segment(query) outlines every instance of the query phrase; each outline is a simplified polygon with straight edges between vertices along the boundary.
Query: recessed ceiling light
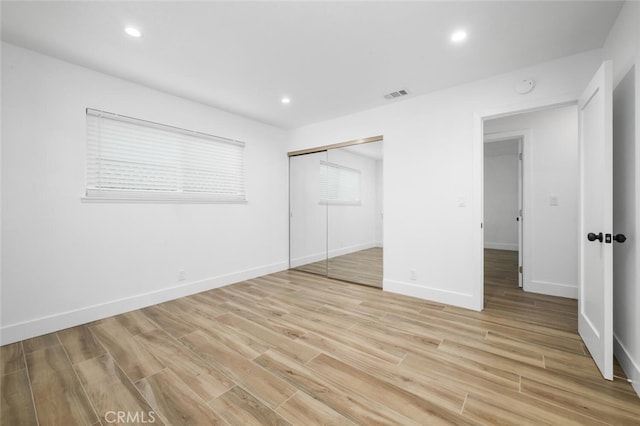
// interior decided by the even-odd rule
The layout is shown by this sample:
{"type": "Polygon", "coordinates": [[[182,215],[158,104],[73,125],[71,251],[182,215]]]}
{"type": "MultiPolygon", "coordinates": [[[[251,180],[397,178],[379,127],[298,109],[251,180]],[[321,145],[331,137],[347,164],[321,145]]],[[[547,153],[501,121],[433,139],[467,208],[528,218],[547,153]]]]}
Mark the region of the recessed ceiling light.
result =
{"type": "Polygon", "coordinates": [[[288,97],[283,97],[281,100],[282,103],[285,104],[289,104],[291,101],[292,100],[288,97]]]}
{"type": "Polygon", "coordinates": [[[467,35],[466,31],[462,30],[456,30],[451,36],[451,41],[454,43],[460,43],[467,39],[467,35]]]}
{"type": "Polygon", "coordinates": [[[124,30],[127,34],[131,36],[136,38],[140,38],[142,35],[141,31],[138,29],[134,27],[126,27],[124,30]]]}

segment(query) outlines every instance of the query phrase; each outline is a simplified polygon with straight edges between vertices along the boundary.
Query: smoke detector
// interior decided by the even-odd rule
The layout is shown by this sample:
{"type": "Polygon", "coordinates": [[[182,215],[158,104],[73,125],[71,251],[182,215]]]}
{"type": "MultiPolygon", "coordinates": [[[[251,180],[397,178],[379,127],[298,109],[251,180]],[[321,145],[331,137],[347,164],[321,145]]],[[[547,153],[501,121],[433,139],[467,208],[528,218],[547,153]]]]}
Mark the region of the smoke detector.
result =
{"type": "Polygon", "coordinates": [[[392,99],[408,95],[409,94],[407,90],[406,89],[402,89],[397,91],[384,95],[385,100],[386,99],[392,99]]]}
{"type": "Polygon", "coordinates": [[[515,92],[519,94],[527,94],[531,92],[535,87],[535,81],[532,79],[524,79],[517,82],[514,87],[515,92]]]}

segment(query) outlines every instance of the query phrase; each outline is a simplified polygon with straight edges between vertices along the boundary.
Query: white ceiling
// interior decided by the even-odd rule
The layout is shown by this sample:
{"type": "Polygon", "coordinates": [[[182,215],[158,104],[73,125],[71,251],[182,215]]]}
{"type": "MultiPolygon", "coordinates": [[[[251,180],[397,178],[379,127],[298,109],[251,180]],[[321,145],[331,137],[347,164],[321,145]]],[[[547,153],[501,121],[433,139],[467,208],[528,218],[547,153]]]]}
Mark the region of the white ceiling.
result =
{"type": "Polygon", "coordinates": [[[618,1],[414,2],[385,1],[365,2],[158,2],[108,2],[90,1],[68,2],[22,2],[2,1],[2,40],[164,91],[281,127],[291,128],[367,109],[541,62],[601,47],[621,7],[618,1]],[[457,47],[451,44],[448,37],[456,28],[465,28],[469,34],[467,42],[457,47]],[[124,25],[136,25],[145,35],[140,39],[133,39],[123,33],[124,25]],[[406,88],[411,96],[389,101],[383,98],[384,94],[406,88]],[[284,95],[292,97],[292,104],[284,105],[279,101],[284,95]]]}

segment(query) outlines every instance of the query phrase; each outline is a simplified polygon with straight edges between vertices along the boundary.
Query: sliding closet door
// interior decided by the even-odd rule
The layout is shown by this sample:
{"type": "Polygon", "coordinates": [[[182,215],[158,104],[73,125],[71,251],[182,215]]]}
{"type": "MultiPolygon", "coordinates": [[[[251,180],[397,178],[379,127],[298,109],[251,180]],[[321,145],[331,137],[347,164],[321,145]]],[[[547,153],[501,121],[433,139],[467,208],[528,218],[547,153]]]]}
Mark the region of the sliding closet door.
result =
{"type": "Polygon", "coordinates": [[[326,177],[323,181],[322,200],[328,207],[328,262],[327,269],[329,277],[382,288],[382,141],[328,150],[325,166],[326,177]]]}
{"type": "Polygon", "coordinates": [[[326,175],[327,151],[289,157],[290,167],[290,268],[327,276],[327,203],[322,201],[323,181],[326,175]]]}

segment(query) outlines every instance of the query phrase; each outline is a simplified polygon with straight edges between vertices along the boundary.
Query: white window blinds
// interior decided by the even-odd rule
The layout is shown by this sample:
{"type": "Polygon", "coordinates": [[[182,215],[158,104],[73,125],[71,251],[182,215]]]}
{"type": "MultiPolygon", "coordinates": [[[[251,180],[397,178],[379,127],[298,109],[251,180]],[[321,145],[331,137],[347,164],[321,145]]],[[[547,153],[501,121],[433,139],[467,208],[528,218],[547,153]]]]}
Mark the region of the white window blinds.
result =
{"type": "Polygon", "coordinates": [[[87,109],[87,178],[86,197],[90,199],[180,201],[225,202],[245,202],[244,153],[246,144],[237,141],[91,109],[87,109]]]}
{"type": "Polygon", "coordinates": [[[360,171],[337,164],[321,161],[320,164],[320,176],[321,198],[322,203],[360,205],[360,171]]]}

